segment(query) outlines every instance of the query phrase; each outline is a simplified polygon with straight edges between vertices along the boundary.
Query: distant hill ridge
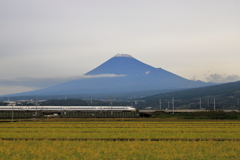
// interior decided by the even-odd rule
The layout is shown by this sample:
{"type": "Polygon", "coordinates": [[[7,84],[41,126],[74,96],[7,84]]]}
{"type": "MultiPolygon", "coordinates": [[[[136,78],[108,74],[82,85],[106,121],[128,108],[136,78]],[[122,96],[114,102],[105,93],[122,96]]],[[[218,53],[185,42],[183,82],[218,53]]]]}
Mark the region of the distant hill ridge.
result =
{"type": "Polygon", "coordinates": [[[236,81],[238,82],[233,82],[221,84],[210,86],[205,87],[195,88],[184,90],[173,92],[160,94],[154,95],[148,97],[142,98],[145,99],[162,98],[171,98],[173,97],[181,99],[188,98],[198,98],[212,96],[210,97],[227,96],[235,96],[238,98],[240,98],[240,81],[236,81]]]}
{"type": "MultiPolygon", "coordinates": [[[[202,104],[202,108],[213,109],[213,98],[217,99],[216,100],[216,107],[219,109],[227,109],[231,107],[233,108],[231,109],[239,109],[240,107],[240,81],[236,81],[238,82],[234,82],[205,87],[195,88],[184,90],[179,91],[160,94],[158,94],[142,98],[145,102],[144,107],[147,106],[159,106],[159,99],[161,98],[162,102],[171,101],[172,97],[173,98],[177,101],[175,101],[175,106],[178,107],[182,105],[188,106],[188,108],[195,109],[199,109],[199,100],[201,99],[202,104]]],[[[167,106],[165,103],[165,107],[167,106]]]]}

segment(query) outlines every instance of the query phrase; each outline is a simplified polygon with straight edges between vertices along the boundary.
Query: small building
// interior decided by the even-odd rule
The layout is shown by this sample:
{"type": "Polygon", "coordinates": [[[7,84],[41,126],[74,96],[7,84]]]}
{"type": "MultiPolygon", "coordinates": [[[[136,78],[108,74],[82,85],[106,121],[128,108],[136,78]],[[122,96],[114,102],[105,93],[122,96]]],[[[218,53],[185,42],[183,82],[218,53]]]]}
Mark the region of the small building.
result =
{"type": "Polygon", "coordinates": [[[8,105],[6,106],[16,106],[16,102],[14,101],[3,101],[3,103],[7,103],[8,105]]]}

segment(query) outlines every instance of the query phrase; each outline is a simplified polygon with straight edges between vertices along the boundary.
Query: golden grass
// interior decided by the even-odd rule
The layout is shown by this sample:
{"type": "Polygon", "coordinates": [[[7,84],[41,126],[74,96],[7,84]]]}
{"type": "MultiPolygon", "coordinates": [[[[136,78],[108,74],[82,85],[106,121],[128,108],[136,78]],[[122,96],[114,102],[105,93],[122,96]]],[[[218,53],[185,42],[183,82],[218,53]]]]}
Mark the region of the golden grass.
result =
{"type": "Polygon", "coordinates": [[[211,142],[213,141],[202,142],[190,141],[192,142],[171,141],[167,141],[153,142],[149,141],[139,142],[99,142],[91,141],[87,142],[75,141],[18,141],[0,141],[0,159],[49,159],[94,159],[144,159],[186,159],[207,159],[211,160],[216,159],[238,159],[240,156],[240,147],[239,142],[231,142],[227,141],[219,142],[211,142]]]}
{"type": "MultiPolygon", "coordinates": [[[[26,141],[22,140],[10,141],[4,140],[0,140],[0,159],[57,159],[98,159],[155,159],[174,159],[178,160],[193,159],[207,159],[211,160],[216,159],[239,159],[240,155],[240,146],[238,141],[152,141],[149,140],[145,141],[64,141],[60,139],[55,141],[45,140],[30,140],[26,141]]],[[[86,138],[229,138],[240,138],[240,121],[198,121],[190,122],[182,121],[178,122],[166,121],[149,121],[145,122],[116,120],[117,121],[92,120],[88,119],[88,121],[54,122],[26,122],[0,123],[0,138],[86,138]]]]}

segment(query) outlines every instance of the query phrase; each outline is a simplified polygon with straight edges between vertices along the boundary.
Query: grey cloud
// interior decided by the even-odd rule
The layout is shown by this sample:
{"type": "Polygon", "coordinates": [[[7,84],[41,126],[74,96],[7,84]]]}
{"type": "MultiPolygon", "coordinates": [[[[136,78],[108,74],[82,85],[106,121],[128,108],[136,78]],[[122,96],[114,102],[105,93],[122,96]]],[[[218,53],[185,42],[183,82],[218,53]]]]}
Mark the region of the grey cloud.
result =
{"type": "Polygon", "coordinates": [[[196,81],[197,81],[197,77],[195,76],[194,75],[191,79],[191,80],[196,81]]]}
{"type": "MultiPolygon", "coordinates": [[[[118,52],[122,52],[130,54],[136,58],[146,63],[156,67],[162,67],[169,71],[181,76],[192,77],[195,81],[194,74],[198,79],[205,80],[205,76],[201,75],[211,68],[212,73],[228,73],[239,74],[238,67],[239,69],[240,13],[240,1],[199,0],[195,1],[189,0],[178,1],[180,0],[162,1],[157,0],[143,1],[133,0],[129,1],[125,0],[118,1],[104,0],[100,1],[66,0],[39,1],[27,0],[15,1],[17,0],[2,0],[0,3],[0,73],[1,77],[0,84],[6,85],[6,91],[13,90],[15,84],[27,86],[47,87],[81,77],[70,77],[68,76],[81,75],[96,67],[118,52]],[[42,78],[25,78],[27,77],[44,77],[42,78]],[[230,64],[221,68],[226,63],[230,64]]],[[[216,81],[216,76],[209,76],[208,81],[216,81]]],[[[231,76],[226,79],[235,79],[231,76]]],[[[0,92],[4,92],[0,87],[0,92]]],[[[18,88],[18,92],[22,88],[18,88]]]]}
{"type": "Polygon", "coordinates": [[[235,74],[231,75],[221,74],[213,73],[215,74],[211,74],[206,77],[206,79],[208,82],[223,83],[232,82],[240,80],[240,76],[238,75],[233,75],[235,74]]]}
{"type": "Polygon", "coordinates": [[[0,95],[3,95],[15,93],[25,92],[35,90],[40,88],[35,87],[31,87],[17,86],[9,86],[3,85],[5,86],[0,85],[0,95]]]}
{"type": "Polygon", "coordinates": [[[73,80],[80,79],[96,78],[107,77],[111,78],[112,77],[116,77],[125,76],[125,75],[107,74],[102,74],[98,75],[84,75],[80,76],[62,77],[54,77],[36,78],[25,78],[7,79],[0,79],[0,84],[4,86],[18,86],[35,88],[40,88],[49,87],[55,85],[73,80]]]}

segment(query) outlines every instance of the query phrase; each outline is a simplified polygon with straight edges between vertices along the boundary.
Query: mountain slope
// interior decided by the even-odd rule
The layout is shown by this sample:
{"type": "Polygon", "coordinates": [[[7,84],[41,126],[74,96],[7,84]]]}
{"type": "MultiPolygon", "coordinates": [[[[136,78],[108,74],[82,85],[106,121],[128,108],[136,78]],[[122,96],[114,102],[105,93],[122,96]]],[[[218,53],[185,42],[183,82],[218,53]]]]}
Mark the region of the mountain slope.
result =
{"type": "Polygon", "coordinates": [[[51,95],[74,94],[90,94],[113,93],[133,92],[155,90],[164,90],[181,89],[198,87],[212,85],[212,84],[199,81],[191,81],[167,71],[160,68],[155,68],[151,66],[137,60],[129,55],[123,54],[118,54],[101,65],[96,68],[85,74],[87,76],[100,76],[97,78],[93,78],[79,79],[71,81],[51,87],[34,91],[17,94],[18,95],[51,95]],[[112,77],[101,77],[101,75],[115,75],[112,77]]]}
{"type": "Polygon", "coordinates": [[[151,67],[151,66],[137,60],[129,55],[123,54],[117,54],[117,55],[107,61],[96,68],[85,74],[86,75],[90,75],[107,74],[126,75],[142,75],[147,74],[155,70],[155,68],[151,67]]]}

